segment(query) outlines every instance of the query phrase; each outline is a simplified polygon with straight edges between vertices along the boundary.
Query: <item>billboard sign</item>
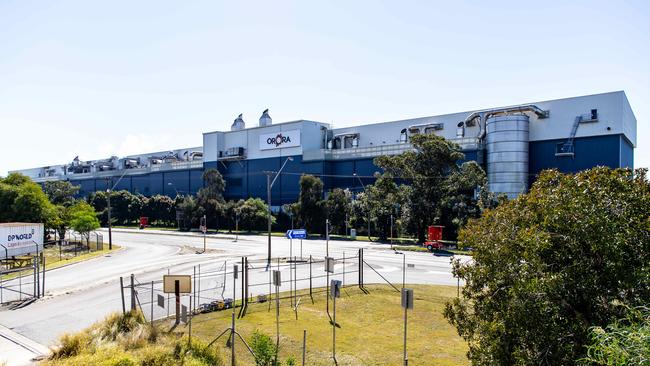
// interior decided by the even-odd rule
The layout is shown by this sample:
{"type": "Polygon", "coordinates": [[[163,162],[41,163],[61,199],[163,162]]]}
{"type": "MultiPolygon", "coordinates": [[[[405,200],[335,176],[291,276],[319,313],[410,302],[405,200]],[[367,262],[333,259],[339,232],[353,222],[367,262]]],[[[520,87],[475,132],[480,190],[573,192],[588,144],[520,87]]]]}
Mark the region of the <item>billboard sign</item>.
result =
{"type": "Polygon", "coordinates": [[[43,223],[2,223],[0,226],[0,260],[9,257],[24,255],[39,252],[43,250],[44,227],[43,223]]]}
{"type": "Polygon", "coordinates": [[[283,131],[267,134],[263,134],[259,136],[259,142],[260,150],[278,149],[283,148],[296,147],[300,146],[301,131],[298,129],[295,130],[283,131]]]}

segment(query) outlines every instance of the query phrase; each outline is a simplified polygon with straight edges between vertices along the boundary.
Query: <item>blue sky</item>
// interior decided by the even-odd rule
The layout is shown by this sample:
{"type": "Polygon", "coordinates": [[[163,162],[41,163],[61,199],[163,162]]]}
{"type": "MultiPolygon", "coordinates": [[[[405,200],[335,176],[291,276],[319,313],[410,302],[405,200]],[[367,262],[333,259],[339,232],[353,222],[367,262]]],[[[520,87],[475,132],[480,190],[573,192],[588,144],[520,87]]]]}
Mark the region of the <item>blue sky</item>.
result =
{"type": "Polygon", "coordinates": [[[646,1],[547,1],[530,3],[519,1],[392,1],[294,1],[225,2],[211,1],[50,1],[0,0],[0,176],[9,170],[68,162],[77,155],[84,159],[202,145],[202,132],[227,129],[240,112],[249,123],[254,123],[266,107],[276,122],[306,118],[342,126],[447,113],[624,89],[639,122],[635,166],[650,167],[650,104],[650,3],[646,1]]]}

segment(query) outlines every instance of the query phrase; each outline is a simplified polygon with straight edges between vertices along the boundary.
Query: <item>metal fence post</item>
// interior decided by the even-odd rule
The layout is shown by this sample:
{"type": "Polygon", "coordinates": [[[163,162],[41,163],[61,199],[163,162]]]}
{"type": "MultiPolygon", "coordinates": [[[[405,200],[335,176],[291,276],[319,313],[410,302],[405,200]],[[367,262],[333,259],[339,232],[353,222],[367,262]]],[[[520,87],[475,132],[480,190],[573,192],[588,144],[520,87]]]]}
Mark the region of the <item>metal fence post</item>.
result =
{"type": "Polygon", "coordinates": [[[46,259],[44,254],[42,251],[42,262],[43,266],[42,275],[42,297],[45,297],[45,281],[46,263],[46,259]]]}
{"type": "Polygon", "coordinates": [[[361,250],[363,249],[359,249],[358,252],[359,265],[358,280],[358,285],[360,289],[362,286],[362,257],[361,250]]]}
{"type": "Polygon", "coordinates": [[[151,301],[150,310],[151,308],[150,317],[150,322],[153,326],[154,317],[153,315],[154,307],[154,281],[151,281],[151,301]]]}
{"type": "MultiPolygon", "coordinates": [[[[198,269],[197,288],[197,300],[199,301],[195,301],[194,306],[195,311],[200,304],[201,302],[201,264],[198,264],[198,269]]],[[[206,223],[206,227],[207,229],[207,225],[206,223]]]]}
{"type": "Polygon", "coordinates": [[[309,292],[310,296],[312,299],[312,303],[313,303],[312,284],[312,255],[310,255],[309,264],[309,292]]]}
{"type": "Polygon", "coordinates": [[[131,274],[130,277],[130,283],[131,301],[131,309],[132,311],[136,309],[135,288],[134,290],[134,274],[131,274]]]}
{"type": "Polygon", "coordinates": [[[125,306],[124,287],[123,282],[123,278],[124,277],[120,276],[120,288],[122,304],[123,314],[125,314],[126,313],[125,306]]]}
{"type": "Polygon", "coordinates": [[[37,271],[38,271],[37,267],[38,261],[35,255],[32,259],[33,263],[33,298],[37,298],[38,277],[37,271]]]}
{"type": "MultiPolygon", "coordinates": [[[[196,279],[197,281],[196,274],[196,266],[193,266],[193,275],[192,279],[193,281],[192,292],[192,296],[194,299],[194,303],[196,303],[196,279]]],[[[190,304],[190,311],[194,310],[193,309],[191,306],[191,302],[190,304]]]]}
{"type": "Polygon", "coordinates": [[[303,336],[302,355],[302,366],[305,366],[306,352],[306,339],[307,331],[305,328],[303,331],[303,336]]]}

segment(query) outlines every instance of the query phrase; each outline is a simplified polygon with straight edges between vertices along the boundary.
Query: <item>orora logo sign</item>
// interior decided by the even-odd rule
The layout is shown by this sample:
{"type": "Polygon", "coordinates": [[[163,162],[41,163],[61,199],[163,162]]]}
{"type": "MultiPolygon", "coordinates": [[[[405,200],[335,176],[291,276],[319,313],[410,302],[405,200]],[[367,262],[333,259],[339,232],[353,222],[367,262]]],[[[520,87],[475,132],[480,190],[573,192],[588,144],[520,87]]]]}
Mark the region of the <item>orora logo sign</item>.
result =
{"type": "Polygon", "coordinates": [[[259,136],[259,143],[260,149],[264,150],[269,149],[279,149],[284,148],[295,147],[300,146],[301,135],[301,131],[297,129],[298,130],[293,130],[279,131],[272,133],[267,134],[263,134],[259,136]]]}
{"type": "Polygon", "coordinates": [[[280,133],[276,135],[278,136],[273,137],[269,137],[266,142],[270,145],[274,145],[278,147],[283,144],[290,143],[291,143],[291,139],[290,136],[284,136],[280,133]]]}

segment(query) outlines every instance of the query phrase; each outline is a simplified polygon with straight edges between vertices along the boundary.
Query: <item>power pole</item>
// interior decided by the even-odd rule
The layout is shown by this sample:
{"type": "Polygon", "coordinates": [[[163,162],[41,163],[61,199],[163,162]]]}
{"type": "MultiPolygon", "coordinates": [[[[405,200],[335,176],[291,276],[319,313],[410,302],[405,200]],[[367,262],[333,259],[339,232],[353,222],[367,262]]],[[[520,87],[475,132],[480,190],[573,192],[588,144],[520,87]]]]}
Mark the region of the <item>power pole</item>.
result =
{"type": "Polygon", "coordinates": [[[270,270],[271,263],[271,172],[266,172],[267,178],[267,236],[268,240],[267,257],[267,265],[270,270]]]}
{"type": "MultiPolygon", "coordinates": [[[[112,250],[112,226],[111,205],[111,201],[112,189],[109,188],[107,191],[107,200],[108,226],[109,246],[109,250],[112,250]]],[[[107,182],[109,181],[107,178],[107,182]]]]}

